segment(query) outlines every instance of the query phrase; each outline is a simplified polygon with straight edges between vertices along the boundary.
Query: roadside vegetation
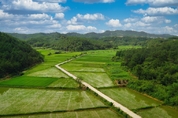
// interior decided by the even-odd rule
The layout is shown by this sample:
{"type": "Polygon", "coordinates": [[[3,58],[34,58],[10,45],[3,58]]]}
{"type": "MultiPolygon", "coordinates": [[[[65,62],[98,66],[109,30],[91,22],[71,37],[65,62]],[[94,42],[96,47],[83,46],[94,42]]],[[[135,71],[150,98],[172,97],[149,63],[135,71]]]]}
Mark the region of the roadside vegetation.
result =
{"type": "Polygon", "coordinates": [[[168,40],[163,42],[160,44],[159,42],[157,45],[153,45],[146,48],[133,49],[125,51],[119,51],[117,52],[115,57],[113,57],[113,61],[118,59],[123,60],[121,65],[127,67],[127,69],[131,71],[134,75],[138,77],[138,79],[132,80],[130,80],[127,86],[138,91],[142,92],[157,98],[164,101],[164,103],[171,105],[176,106],[178,105],[178,91],[177,93],[178,85],[178,41],[176,40],[168,40]]]}

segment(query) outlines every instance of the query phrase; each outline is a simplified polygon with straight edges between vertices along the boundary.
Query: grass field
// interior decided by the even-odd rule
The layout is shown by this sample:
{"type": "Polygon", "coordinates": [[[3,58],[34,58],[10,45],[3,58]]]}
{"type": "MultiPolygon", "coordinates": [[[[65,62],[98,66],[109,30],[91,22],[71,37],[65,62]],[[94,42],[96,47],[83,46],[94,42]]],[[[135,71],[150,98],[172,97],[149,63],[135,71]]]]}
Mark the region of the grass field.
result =
{"type": "Polygon", "coordinates": [[[105,106],[100,100],[87,92],[83,91],[65,91],[47,90],[27,89],[10,89],[1,95],[0,96],[0,115],[5,114],[16,114],[21,113],[40,112],[48,111],[65,110],[72,110],[82,108],[92,108],[96,107],[105,106]]]}
{"type": "Polygon", "coordinates": [[[103,63],[110,62],[112,57],[116,54],[116,51],[114,50],[99,50],[95,51],[90,51],[86,53],[88,54],[80,58],[76,59],[76,61],[83,61],[86,62],[84,61],[89,62],[97,62],[101,63],[102,62],[103,63]]]}
{"type": "Polygon", "coordinates": [[[54,77],[59,78],[63,77],[64,78],[68,78],[68,76],[62,72],[60,71],[56,68],[54,67],[53,67],[43,70],[31,73],[26,76],[30,76],[41,77],[54,77]]]}
{"type": "Polygon", "coordinates": [[[151,118],[149,117],[154,118],[177,118],[178,114],[178,112],[174,109],[167,106],[160,106],[162,107],[151,108],[153,109],[143,110],[136,113],[140,115],[144,118],[151,118]]]}
{"type": "Polygon", "coordinates": [[[106,73],[98,73],[84,72],[70,72],[75,75],[79,78],[95,87],[110,87],[115,85],[113,83],[106,73]]]}
{"type": "Polygon", "coordinates": [[[58,79],[56,78],[41,77],[37,77],[23,76],[18,76],[20,77],[11,78],[13,79],[5,80],[0,82],[0,86],[11,86],[11,87],[15,86],[30,87],[45,87],[49,85],[58,79]]]}
{"type": "Polygon", "coordinates": [[[113,88],[109,89],[100,89],[102,93],[103,92],[105,94],[109,96],[118,102],[130,109],[135,109],[142,108],[150,106],[157,106],[161,104],[161,102],[153,100],[154,99],[148,98],[149,97],[143,95],[139,93],[134,91],[127,88],[113,88]]]}
{"type": "Polygon", "coordinates": [[[8,90],[10,88],[6,87],[0,87],[0,94],[2,94],[8,90]]]}
{"type": "MultiPolygon", "coordinates": [[[[102,68],[98,67],[93,67],[92,68],[90,63],[89,65],[91,66],[86,66],[88,65],[85,63],[80,62],[82,63],[69,62],[71,63],[68,63],[60,66],[63,68],[71,72],[71,71],[75,71],[78,72],[76,71],[89,72],[104,72],[106,71],[102,68]]],[[[96,66],[95,64],[94,66],[96,66]]]]}
{"type": "Polygon", "coordinates": [[[116,80],[122,80],[127,79],[125,80],[133,79],[133,76],[128,72],[123,69],[123,67],[121,67],[121,63],[119,62],[114,62],[110,63],[105,66],[105,71],[106,69],[107,73],[109,76],[113,81],[116,80]]]}
{"type": "Polygon", "coordinates": [[[111,110],[109,109],[98,109],[96,110],[91,110],[77,111],[69,112],[59,113],[55,113],[40,115],[32,115],[28,116],[12,117],[15,118],[110,118],[108,117],[113,118],[122,118],[124,117],[120,116],[111,110]]]}
{"type": "Polygon", "coordinates": [[[50,84],[48,87],[59,87],[72,88],[77,88],[79,86],[78,83],[71,78],[61,78],[57,80],[50,84]]]}
{"type": "MultiPolygon", "coordinates": [[[[39,112],[41,115],[22,116],[22,117],[37,118],[41,117],[42,118],[57,118],[55,117],[64,118],[119,118],[122,116],[119,116],[109,108],[99,109],[96,107],[109,107],[105,104],[98,98],[87,91],[83,91],[76,89],[79,84],[54,67],[57,64],[71,58],[72,56],[79,55],[81,52],[68,52],[60,54],[53,54],[57,51],[50,49],[38,49],[38,51],[45,55],[45,62],[34,67],[24,72],[24,76],[17,77],[7,80],[0,81],[0,115],[5,114],[11,114],[28,113],[39,112]],[[62,110],[68,110],[69,112],[54,113],[44,114],[40,112],[57,111],[61,111],[62,110]],[[18,86],[22,87],[21,89],[9,88],[7,87],[13,87],[18,86]],[[42,89],[33,89],[33,87],[46,87],[42,89]],[[57,88],[52,90],[48,87],[62,87],[59,89],[57,88]],[[23,89],[23,87],[30,87],[30,89],[23,89]],[[86,110],[89,108],[93,108],[96,110],[86,110]],[[80,111],[74,111],[77,109],[83,109],[80,111]],[[69,89],[61,89],[63,88],[71,88],[69,89]],[[49,52],[52,54],[48,56],[49,52]]],[[[77,58],[70,62],[62,65],[62,67],[76,76],[95,87],[99,88],[102,87],[107,87],[99,90],[110,97],[122,104],[130,109],[137,109],[145,107],[153,106],[157,106],[161,104],[161,103],[132,90],[125,88],[106,88],[109,87],[114,86],[113,82],[117,79],[133,79],[133,77],[120,66],[120,62],[112,62],[111,58],[115,55],[117,50],[100,50],[96,51],[88,51],[87,54],[81,57],[77,58]]],[[[178,112],[175,110],[171,110],[169,107],[161,106],[155,108],[140,110],[136,112],[144,118],[167,118],[171,117],[176,118],[178,112]]],[[[133,48],[132,46],[119,46],[119,50],[123,50],[133,48]]]]}
{"type": "Polygon", "coordinates": [[[39,49],[36,51],[38,51],[45,56],[45,62],[38,65],[26,71],[25,72],[25,76],[27,73],[27,75],[31,73],[33,73],[44,70],[48,69],[55,66],[57,64],[71,58],[73,56],[81,54],[81,52],[66,52],[66,53],[64,52],[60,54],[53,54],[57,51],[50,49],[39,49]],[[51,53],[51,55],[47,55],[50,53],[51,53]]]}

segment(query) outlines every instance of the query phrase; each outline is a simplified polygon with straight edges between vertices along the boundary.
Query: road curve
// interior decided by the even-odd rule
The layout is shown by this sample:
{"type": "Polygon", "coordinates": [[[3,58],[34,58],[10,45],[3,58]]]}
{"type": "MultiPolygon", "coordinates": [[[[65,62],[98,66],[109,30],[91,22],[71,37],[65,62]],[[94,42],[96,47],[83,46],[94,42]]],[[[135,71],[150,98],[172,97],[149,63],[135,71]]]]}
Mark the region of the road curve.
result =
{"type": "MultiPolygon", "coordinates": [[[[142,117],[138,115],[124,106],[120,104],[106,95],[101,92],[95,88],[93,87],[89,84],[81,80],[80,82],[85,86],[87,87],[92,91],[96,93],[101,97],[108,101],[109,102],[111,102],[112,103],[114,107],[118,108],[124,112],[128,115],[133,118],[140,118],[142,117]]],[[[59,66],[63,64],[64,64],[72,60],[67,60],[69,61],[66,61],[56,65],[54,66],[66,74],[71,77],[75,80],[77,80],[77,77],[74,75],[70,73],[64,69],[59,66]]]]}

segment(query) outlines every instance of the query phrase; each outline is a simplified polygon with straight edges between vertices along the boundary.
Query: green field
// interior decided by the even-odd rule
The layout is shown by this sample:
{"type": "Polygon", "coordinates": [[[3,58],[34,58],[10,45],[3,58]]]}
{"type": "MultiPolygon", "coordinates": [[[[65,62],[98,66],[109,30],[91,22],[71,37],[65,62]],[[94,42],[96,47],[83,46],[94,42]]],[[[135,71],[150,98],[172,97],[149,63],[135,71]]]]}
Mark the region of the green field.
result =
{"type": "Polygon", "coordinates": [[[110,62],[112,57],[116,54],[116,50],[99,50],[95,51],[89,51],[86,53],[88,54],[80,58],[77,58],[76,61],[92,62],[96,62],[103,63],[110,62]]]}
{"type": "Polygon", "coordinates": [[[73,71],[76,72],[74,71],[79,72],[77,71],[81,72],[79,71],[84,72],[105,72],[105,70],[103,68],[99,67],[94,67],[98,65],[94,65],[93,68],[91,65],[93,64],[90,63],[89,62],[87,67],[87,63],[81,63],[83,62],[78,63],[80,62],[76,63],[74,62],[76,61],[72,62],[74,61],[71,62],[60,66],[63,68],[71,72],[73,71]]]}
{"type": "Polygon", "coordinates": [[[9,86],[14,87],[12,86],[18,87],[16,86],[27,87],[45,87],[49,85],[58,79],[56,78],[41,77],[37,77],[23,76],[19,76],[21,77],[16,77],[11,79],[2,81],[0,82],[0,86],[9,86]]]}
{"type": "MultiPolygon", "coordinates": [[[[13,117],[18,118],[24,117],[35,118],[43,117],[50,118],[48,117],[55,118],[57,117],[62,118],[109,118],[120,118],[117,111],[111,108],[108,104],[104,104],[99,97],[95,96],[88,91],[83,91],[78,89],[79,85],[74,80],[63,73],[59,70],[55,68],[55,65],[69,59],[74,56],[81,54],[81,52],[62,52],[62,54],[53,54],[57,51],[50,49],[38,49],[45,57],[45,62],[42,63],[34,67],[24,71],[24,75],[17,77],[0,81],[0,115],[17,114],[13,117]],[[18,116],[18,114],[24,114],[26,113],[31,115],[18,116]],[[9,88],[11,87],[21,87],[19,88],[9,88]],[[54,113],[50,113],[50,112],[58,111],[54,113]],[[99,107],[105,107],[103,108],[97,108],[99,107]],[[33,115],[30,113],[36,113],[33,115]],[[47,54],[51,53],[51,55],[47,54]]],[[[79,78],[97,88],[102,92],[117,101],[130,109],[135,111],[144,118],[151,118],[149,117],[158,118],[175,118],[178,116],[178,112],[166,106],[161,106],[162,103],[130,89],[126,88],[110,88],[117,86],[114,84],[115,80],[124,79],[135,79],[132,75],[126,71],[121,67],[120,62],[112,62],[112,58],[115,54],[117,50],[99,50],[97,51],[88,51],[87,54],[77,58],[68,63],[61,65],[61,67],[65,69],[79,78]],[[150,107],[154,107],[156,108],[143,109],[141,108],[150,107]]],[[[133,47],[131,46],[119,46],[119,50],[124,50],[133,47]]]]}
{"type": "Polygon", "coordinates": [[[32,73],[36,73],[36,72],[44,70],[49,69],[52,67],[53,67],[57,64],[67,60],[68,59],[69,59],[74,56],[77,55],[81,54],[81,52],[64,52],[60,54],[53,54],[57,51],[50,49],[40,49],[36,50],[38,51],[45,56],[45,62],[35,66],[35,67],[32,68],[24,72],[26,76],[27,73],[27,75],[32,73]],[[47,55],[50,53],[51,53],[51,55],[47,55]]]}
{"type": "Polygon", "coordinates": [[[28,74],[26,75],[29,76],[42,77],[52,77],[59,78],[63,77],[64,78],[68,78],[68,76],[60,71],[56,68],[54,67],[53,67],[39,71],[28,74]]]}
{"type": "Polygon", "coordinates": [[[109,63],[106,67],[105,65],[105,68],[107,72],[107,73],[113,81],[116,80],[124,80],[127,79],[125,80],[133,79],[133,77],[130,73],[123,69],[123,67],[121,67],[121,63],[119,62],[111,62],[113,63],[109,63]]]}
{"type": "Polygon", "coordinates": [[[106,106],[97,98],[87,92],[83,91],[67,91],[47,90],[27,89],[10,89],[1,95],[0,96],[0,115],[6,114],[16,114],[25,113],[42,112],[47,111],[66,110],[71,110],[88,108],[92,108],[106,106]]]}
{"type": "Polygon", "coordinates": [[[95,110],[91,110],[75,111],[67,112],[57,113],[53,113],[41,115],[31,115],[12,117],[15,118],[110,118],[108,117],[112,118],[110,117],[115,118],[122,118],[124,117],[120,116],[116,113],[109,109],[99,109],[95,110]]]}
{"type": "Polygon", "coordinates": [[[152,106],[157,106],[161,104],[161,102],[153,100],[154,99],[148,98],[149,97],[143,95],[139,93],[134,91],[127,88],[112,88],[108,89],[100,89],[100,91],[109,96],[118,102],[130,109],[135,109],[147,107],[152,106]]]}
{"type": "Polygon", "coordinates": [[[58,87],[71,88],[75,88],[79,87],[78,83],[71,78],[61,78],[57,80],[50,84],[48,87],[58,87]]]}
{"type": "Polygon", "coordinates": [[[177,110],[174,109],[167,106],[160,106],[162,107],[158,107],[146,110],[142,110],[136,113],[142,116],[144,118],[151,118],[149,117],[154,118],[177,118],[178,114],[177,110]]]}
{"type": "Polygon", "coordinates": [[[115,85],[113,83],[106,73],[96,73],[86,72],[88,73],[84,72],[70,72],[75,75],[79,78],[95,87],[110,87],[115,85]]]}

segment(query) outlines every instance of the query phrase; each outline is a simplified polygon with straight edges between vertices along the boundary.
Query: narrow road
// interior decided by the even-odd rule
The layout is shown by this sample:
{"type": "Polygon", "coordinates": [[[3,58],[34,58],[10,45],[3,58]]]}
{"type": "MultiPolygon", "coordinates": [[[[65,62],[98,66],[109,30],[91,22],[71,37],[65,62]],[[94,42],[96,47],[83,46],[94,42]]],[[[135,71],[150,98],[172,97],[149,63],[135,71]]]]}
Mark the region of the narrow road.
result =
{"type": "MultiPolygon", "coordinates": [[[[101,92],[95,88],[93,87],[89,84],[83,81],[81,81],[82,84],[87,87],[92,91],[96,93],[101,97],[108,101],[109,102],[113,103],[113,106],[120,109],[121,110],[131,117],[134,118],[140,118],[142,117],[138,115],[133,112],[124,106],[120,104],[106,95],[101,92]]],[[[66,61],[56,65],[54,66],[66,74],[71,77],[75,80],[77,80],[77,77],[70,73],[64,69],[59,66],[63,64],[64,64],[72,60],[67,60],[69,61],[66,61]]]]}

